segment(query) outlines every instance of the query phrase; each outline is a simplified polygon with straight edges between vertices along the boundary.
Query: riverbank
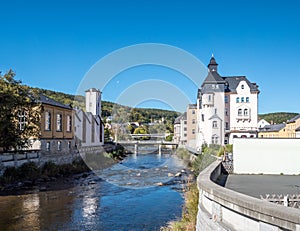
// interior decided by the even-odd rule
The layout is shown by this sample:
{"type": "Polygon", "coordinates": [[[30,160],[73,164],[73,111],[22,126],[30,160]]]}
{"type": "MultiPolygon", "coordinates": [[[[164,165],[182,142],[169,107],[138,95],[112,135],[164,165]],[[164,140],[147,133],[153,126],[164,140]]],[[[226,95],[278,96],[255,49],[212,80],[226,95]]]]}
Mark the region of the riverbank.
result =
{"type": "MultiPolygon", "coordinates": [[[[196,223],[198,208],[199,193],[196,182],[191,182],[187,187],[186,192],[184,196],[185,200],[185,204],[182,211],[182,216],[180,220],[175,221],[171,221],[166,227],[161,227],[161,231],[196,231],[196,223]]],[[[199,173],[215,160],[215,156],[220,152],[220,146],[213,146],[209,147],[203,147],[203,152],[199,155],[192,161],[190,157],[191,154],[186,149],[180,148],[177,150],[176,155],[187,162],[191,171],[194,175],[195,180],[199,173]]]]}
{"type": "Polygon", "coordinates": [[[120,145],[108,144],[103,147],[105,151],[103,154],[95,153],[87,153],[84,160],[80,157],[76,159],[71,163],[58,165],[51,161],[49,161],[40,166],[33,162],[25,163],[19,167],[7,167],[1,177],[0,175],[0,195],[14,195],[25,194],[39,191],[58,190],[73,187],[79,178],[84,178],[91,174],[94,168],[90,165],[97,162],[96,157],[102,156],[105,158],[106,166],[110,166],[124,159],[126,155],[124,148],[120,145]],[[92,161],[89,159],[94,156],[92,161]]]}

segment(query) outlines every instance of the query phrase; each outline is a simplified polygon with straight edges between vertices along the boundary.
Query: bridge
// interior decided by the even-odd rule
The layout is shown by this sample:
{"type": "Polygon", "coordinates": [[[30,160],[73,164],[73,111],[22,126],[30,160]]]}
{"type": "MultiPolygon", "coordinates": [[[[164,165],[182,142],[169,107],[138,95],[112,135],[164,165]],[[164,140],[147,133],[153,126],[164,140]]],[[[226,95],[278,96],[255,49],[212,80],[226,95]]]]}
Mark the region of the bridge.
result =
{"type": "MultiPolygon", "coordinates": [[[[152,140],[129,140],[127,141],[117,141],[118,144],[125,145],[134,145],[134,154],[137,154],[138,152],[138,146],[141,145],[156,145],[158,146],[159,154],[161,154],[161,150],[163,145],[171,145],[177,147],[179,143],[167,141],[162,140],[158,141],[152,140]]],[[[145,134],[142,135],[145,136],[145,134]]]]}

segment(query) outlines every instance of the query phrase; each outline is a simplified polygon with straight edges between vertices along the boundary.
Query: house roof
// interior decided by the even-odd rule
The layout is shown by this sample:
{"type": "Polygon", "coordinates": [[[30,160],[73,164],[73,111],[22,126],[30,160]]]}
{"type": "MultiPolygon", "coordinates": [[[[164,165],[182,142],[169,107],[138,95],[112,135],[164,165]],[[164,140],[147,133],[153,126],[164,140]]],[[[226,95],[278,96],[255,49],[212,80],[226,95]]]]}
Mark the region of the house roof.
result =
{"type": "Polygon", "coordinates": [[[260,132],[277,132],[284,128],[285,128],[286,124],[273,124],[271,125],[267,125],[262,128],[259,129],[260,132]]]}
{"type": "Polygon", "coordinates": [[[208,74],[203,83],[202,86],[202,88],[204,84],[217,84],[221,83],[221,84],[223,83],[224,84],[226,83],[223,78],[219,75],[217,71],[209,71],[208,74]]]}
{"type": "MultiPolygon", "coordinates": [[[[245,81],[249,87],[250,88],[250,92],[258,92],[259,94],[258,86],[256,83],[252,83],[245,77],[247,76],[222,76],[218,73],[217,68],[217,64],[214,57],[212,57],[208,66],[209,67],[208,74],[203,83],[201,86],[202,87],[206,84],[225,84],[225,91],[228,92],[234,92],[235,94],[237,87],[241,81],[245,81]]],[[[200,96],[201,92],[198,91],[198,97],[200,96]]]]}
{"type": "Polygon", "coordinates": [[[183,120],[186,120],[187,118],[187,114],[185,111],[183,114],[179,116],[175,119],[174,124],[181,124],[179,123],[183,120]]]}
{"type": "Polygon", "coordinates": [[[300,131],[300,126],[294,130],[297,132],[300,131]]]}
{"type": "Polygon", "coordinates": [[[292,123],[299,119],[300,119],[300,114],[298,114],[298,115],[286,122],[288,123],[292,123]]]}
{"type": "Polygon", "coordinates": [[[68,109],[72,110],[72,107],[70,105],[66,105],[59,102],[49,97],[42,94],[40,94],[39,98],[39,102],[43,103],[41,104],[46,104],[54,106],[68,109]]]}
{"type": "Polygon", "coordinates": [[[239,84],[241,81],[245,81],[248,85],[250,89],[250,92],[258,92],[258,85],[256,83],[252,83],[245,77],[247,76],[226,76],[222,77],[227,84],[227,92],[236,92],[236,89],[239,84]]]}

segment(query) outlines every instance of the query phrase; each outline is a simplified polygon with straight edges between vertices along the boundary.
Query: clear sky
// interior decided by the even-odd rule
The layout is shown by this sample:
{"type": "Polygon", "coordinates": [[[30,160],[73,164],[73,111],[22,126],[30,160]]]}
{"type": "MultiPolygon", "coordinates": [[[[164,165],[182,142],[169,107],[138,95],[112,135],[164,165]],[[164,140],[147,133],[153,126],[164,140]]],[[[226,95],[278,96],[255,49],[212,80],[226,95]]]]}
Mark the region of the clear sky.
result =
{"type": "MultiPolygon", "coordinates": [[[[71,0],[31,1],[1,0],[0,5],[0,71],[5,72],[11,68],[17,73],[16,78],[28,85],[72,94],[76,93],[79,84],[87,72],[99,59],[120,48],[141,43],[157,43],[168,44],[182,49],[190,53],[207,65],[213,52],[219,66],[219,73],[224,76],[235,75],[246,75],[250,81],[255,82],[260,86],[259,107],[259,112],[263,113],[279,111],[299,112],[300,104],[298,98],[300,82],[300,32],[299,1],[288,0],[284,1],[218,1],[138,0],[99,0],[89,1],[71,0]]],[[[128,84],[138,80],[156,79],[166,81],[170,80],[172,84],[185,91],[192,104],[196,101],[197,86],[188,83],[176,71],[156,66],[148,67],[138,67],[123,72],[110,82],[111,88],[121,88],[122,81],[128,84]]],[[[117,96],[108,88],[103,90],[103,100],[115,101],[117,96]]]]}

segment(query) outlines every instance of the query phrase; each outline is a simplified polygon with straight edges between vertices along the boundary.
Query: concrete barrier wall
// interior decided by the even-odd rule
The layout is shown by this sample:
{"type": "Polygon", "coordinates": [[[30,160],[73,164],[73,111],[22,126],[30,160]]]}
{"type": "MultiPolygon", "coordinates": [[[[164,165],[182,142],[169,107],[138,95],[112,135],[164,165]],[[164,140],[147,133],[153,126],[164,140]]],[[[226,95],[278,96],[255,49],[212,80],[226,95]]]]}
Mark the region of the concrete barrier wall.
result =
{"type": "Polygon", "coordinates": [[[260,138],[256,139],[234,139],[233,146],[233,165],[234,173],[241,174],[296,174],[300,174],[300,139],[275,139],[260,138]]]}
{"type": "Polygon", "coordinates": [[[216,161],[199,174],[197,181],[199,192],[199,200],[196,229],[197,231],[208,230],[216,230],[223,231],[227,230],[246,231],[258,231],[291,230],[300,231],[300,210],[298,209],[286,207],[245,195],[220,186],[213,182],[212,179],[217,179],[221,172],[221,161],[216,161]]]}

